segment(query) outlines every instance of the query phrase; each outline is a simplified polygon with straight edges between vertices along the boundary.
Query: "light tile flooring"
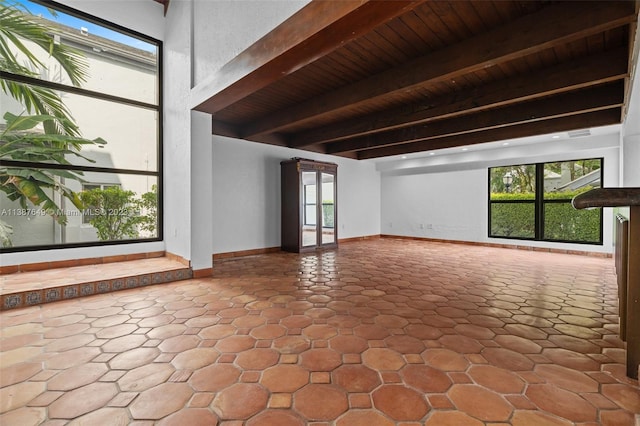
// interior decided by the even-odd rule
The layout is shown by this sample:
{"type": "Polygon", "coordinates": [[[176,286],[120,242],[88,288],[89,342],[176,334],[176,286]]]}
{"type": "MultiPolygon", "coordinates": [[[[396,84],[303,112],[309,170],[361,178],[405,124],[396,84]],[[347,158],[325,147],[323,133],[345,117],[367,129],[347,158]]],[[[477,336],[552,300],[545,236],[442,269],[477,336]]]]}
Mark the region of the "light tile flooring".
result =
{"type": "Polygon", "coordinates": [[[344,244],[337,250],[304,255],[277,253],[217,262],[213,279],[193,279],[1,312],[0,425],[66,424],[109,425],[315,425],[366,426],[385,425],[634,425],[634,414],[640,412],[639,383],[625,377],[625,349],[617,336],[616,293],[612,259],[447,244],[385,239],[344,244]]]}

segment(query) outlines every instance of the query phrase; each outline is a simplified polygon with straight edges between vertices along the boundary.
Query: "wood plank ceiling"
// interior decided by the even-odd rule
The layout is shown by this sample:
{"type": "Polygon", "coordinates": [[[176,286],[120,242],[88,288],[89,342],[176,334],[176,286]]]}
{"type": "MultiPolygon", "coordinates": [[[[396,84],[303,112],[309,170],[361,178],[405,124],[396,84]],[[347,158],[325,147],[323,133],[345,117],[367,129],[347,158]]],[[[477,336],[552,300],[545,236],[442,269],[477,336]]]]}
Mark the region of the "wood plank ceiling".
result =
{"type": "Polygon", "coordinates": [[[619,123],[623,114],[638,7],[636,1],[443,1],[313,1],[208,78],[208,96],[194,109],[212,114],[212,134],[360,159],[369,159],[619,123]]]}

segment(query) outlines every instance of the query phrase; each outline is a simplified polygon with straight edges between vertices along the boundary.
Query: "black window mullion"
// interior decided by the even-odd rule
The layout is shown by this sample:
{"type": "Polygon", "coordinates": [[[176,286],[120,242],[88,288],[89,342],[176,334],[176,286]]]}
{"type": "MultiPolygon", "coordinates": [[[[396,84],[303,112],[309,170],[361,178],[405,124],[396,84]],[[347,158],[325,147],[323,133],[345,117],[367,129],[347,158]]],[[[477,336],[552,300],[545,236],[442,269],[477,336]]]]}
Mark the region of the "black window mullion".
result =
{"type": "Polygon", "coordinates": [[[544,240],[544,163],[536,163],[536,178],[535,201],[535,240],[544,240]]]}

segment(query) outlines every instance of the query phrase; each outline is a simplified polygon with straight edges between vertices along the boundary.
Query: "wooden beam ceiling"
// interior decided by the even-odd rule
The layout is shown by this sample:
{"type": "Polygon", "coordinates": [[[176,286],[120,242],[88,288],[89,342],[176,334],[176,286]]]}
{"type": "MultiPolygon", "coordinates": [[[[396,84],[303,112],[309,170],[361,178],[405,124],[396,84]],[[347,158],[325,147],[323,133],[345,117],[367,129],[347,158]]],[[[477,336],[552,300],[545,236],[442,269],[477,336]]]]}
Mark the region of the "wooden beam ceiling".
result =
{"type": "Polygon", "coordinates": [[[361,1],[337,2],[314,1],[212,75],[205,85],[208,95],[195,109],[211,113],[213,134],[362,159],[493,141],[502,139],[620,123],[626,82],[629,72],[630,36],[638,16],[634,1],[609,1],[591,2],[499,0],[482,2],[464,1],[361,1]]]}
{"type": "Polygon", "coordinates": [[[296,133],[288,142],[289,146],[297,148],[389,130],[467,114],[513,104],[533,99],[585,88],[594,85],[623,79],[627,74],[627,63],[622,51],[614,51],[603,54],[591,56],[555,66],[540,72],[534,72],[495,82],[474,88],[471,93],[462,90],[454,92],[432,100],[428,105],[422,101],[418,103],[340,122],[330,127],[324,127],[296,133]]]}
{"type": "Polygon", "coordinates": [[[214,113],[311,63],[341,46],[420,4],[420,1],[319,1],[311,2],[302,12],[298,13],[241,53],[207,79],[214,83],[212,96],[194,109],[214,113]]]}

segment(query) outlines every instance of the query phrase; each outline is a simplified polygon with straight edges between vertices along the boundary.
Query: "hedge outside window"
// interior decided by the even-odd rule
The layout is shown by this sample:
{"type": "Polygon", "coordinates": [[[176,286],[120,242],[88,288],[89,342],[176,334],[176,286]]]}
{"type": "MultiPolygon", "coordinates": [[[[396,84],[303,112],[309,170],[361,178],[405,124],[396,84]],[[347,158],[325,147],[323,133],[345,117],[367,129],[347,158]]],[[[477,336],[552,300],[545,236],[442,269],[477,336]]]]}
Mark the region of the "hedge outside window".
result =
{"type": "Polygon", "coordinates": [[[3,252],[125,243],[160,240],[162,225],[161,203],[162,185],[162,165],[161,42],[53,2],[52,1],[0,2],[0,37],[8,48],[0,52],[0,137],[0,237],[3,252]],[[126,212],[127,216],[104,218],[99,215],[103,212],[126,212]],[[109,196],[109,208],[96,209],[95,203],[109,196]]]}
{"type": "Polygon", "coordinates": [[[602,244],[602,209],[584,210],[575,210],[570,203],[574,196],[591,189],[601,187],[603,159],[599,158],[569,161],[495,167],[489,169],[489,237],[551,241],[575,243],[602,244]]]}

